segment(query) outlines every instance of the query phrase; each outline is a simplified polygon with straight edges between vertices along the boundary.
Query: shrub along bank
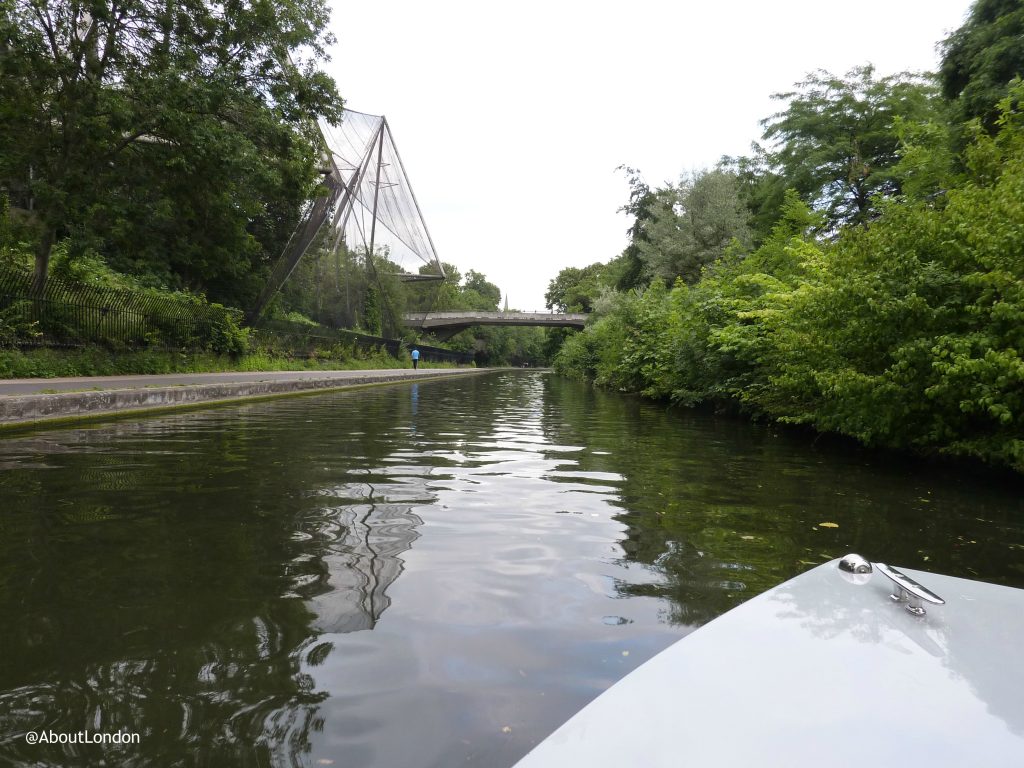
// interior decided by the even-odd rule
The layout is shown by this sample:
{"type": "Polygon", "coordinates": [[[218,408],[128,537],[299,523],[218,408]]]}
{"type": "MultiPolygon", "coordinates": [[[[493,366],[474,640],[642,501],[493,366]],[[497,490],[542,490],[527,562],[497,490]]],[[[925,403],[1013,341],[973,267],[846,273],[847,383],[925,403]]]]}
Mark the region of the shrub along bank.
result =
{"type": "MultiPolygon", "coordinates": [[[[0,378],[10,378],[237,371],[409,368],[408,353],[395,341],[321,327],[307,319],[300,324],[283,321],[257,331],[241,326],[242,311],[208,302],[205,297],[147,287],[130,276],[113,271],[98,257],[69,258],[65,242],[56,247],[51,275],[42,291],[35,287],[31,273],[25,269],[25,246],[0,251],[0,378]]],[[[426,353],[424,363],[463,356],[430,347],[421,347],[426,353]]]]}
{"type": "MultiPolygon", "coordinates": [[[[400,360],[382,351],[359,351],[348,348],[324,349],[310,356],[296,356],[257,350],[238,356],[226,355],[209,352],[186,352],[143,350],[129,350],[113,351],[99,346],[73,350],[60,349],[0,350],[0,378],[41,378],[211,372],[322,370],[407,368],[412,366],[407,360],[400,360]]],[[[447,363],[427,363],[420,366],[429,368],[455,366],[447,363]]]]}
{"type": "Polygon", "coordinates": [[[710,402],[736,404],[748,413],[852,436],[866,444],[935,453],[974,456],[1024,472],[1024,188],[1024,117],[1020,110],[1024,89],[1018,85],[1004,103],[998,131],[992,137],[979,130],[961,157],[962,169],[944,193],[914,200],[903,197],[881,202],[879,216],[867,225],[846,227],[828,237],[816,236],[818,218],[792,192],[787,195],[781,218],[761,247],[745,257],[737,248],[704,269],[701,279],[690,286],[678,280],[670,290],[658,279],[642,290],[604,295],[592,326],[567,341],[555,361],[556,370],[610,387],[687,404],[710,402]]]}

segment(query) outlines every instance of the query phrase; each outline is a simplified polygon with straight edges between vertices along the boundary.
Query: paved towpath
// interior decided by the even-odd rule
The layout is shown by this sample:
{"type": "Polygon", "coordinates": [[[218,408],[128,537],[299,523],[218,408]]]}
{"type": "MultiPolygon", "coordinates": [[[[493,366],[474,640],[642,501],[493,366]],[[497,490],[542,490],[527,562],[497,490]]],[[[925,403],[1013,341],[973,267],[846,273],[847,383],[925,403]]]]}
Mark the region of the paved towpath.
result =
{"type": "Polygon", "coordinates": [[[483,373],[479,368],[429,368],[420,370],[394,369],[328,371],[241,372],[43,379],[0,380],[0,428],[110,416],[127,412],[198,406],[255,398],[270,397],[359,386],[415,381],[483,373]]]}
{"type": "Polygon", "coordinates": [[[124,389],[260,382],[297,382],[319,380],[338,380],[338,385],[343,387],[347,380],[363,379],[369,374],[379,374],[395,380],[423,378],[442,373],[458,373],[477,369],[427,369],[334,370],[320,371],[310,370],[261,372],[226,372],[55,378],[11,379],[0,379],[0,395],[52,394],[58,392],[76,392],[90,390],[124,389]]]}

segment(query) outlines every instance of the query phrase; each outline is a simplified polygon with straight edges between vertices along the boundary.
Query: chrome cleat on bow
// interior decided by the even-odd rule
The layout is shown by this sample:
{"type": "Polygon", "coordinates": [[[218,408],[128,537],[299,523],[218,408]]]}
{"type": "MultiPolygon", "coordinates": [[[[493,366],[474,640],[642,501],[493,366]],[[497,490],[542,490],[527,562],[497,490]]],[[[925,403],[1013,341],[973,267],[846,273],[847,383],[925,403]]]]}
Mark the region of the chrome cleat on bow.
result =
{"type": "Polygon", "coordinates": [[[894,587],[890,597],[892,601],[905,604],[906,610],[917,617],[927,614],[923,604],[944,605],[945,601],[933,592],[896,569],[884,563],[871,563],[858,554],[852,553],[840,559],[837,566],[847,580],[859,584],[866,583],[870,578],[870,574],[876,569],[893,582],[894,587]]]}

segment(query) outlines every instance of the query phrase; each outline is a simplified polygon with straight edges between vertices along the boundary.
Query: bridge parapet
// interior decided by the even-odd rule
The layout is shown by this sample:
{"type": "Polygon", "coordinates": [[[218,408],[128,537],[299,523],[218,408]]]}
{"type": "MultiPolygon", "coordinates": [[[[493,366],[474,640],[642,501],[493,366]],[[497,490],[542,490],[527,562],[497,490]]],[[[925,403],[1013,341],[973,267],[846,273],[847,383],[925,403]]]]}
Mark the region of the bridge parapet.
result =
{"type": "Polygon", "coordinates": [[[407,326],[426,330],[438,328],[461,328],[477,325],[523,325],[563,327],[584,327],[588,317],[586,313],[525,312],[513,312],[463,310],[461,311],[444,311],[425,313],[408,313],[402,317],[407,326]]]}

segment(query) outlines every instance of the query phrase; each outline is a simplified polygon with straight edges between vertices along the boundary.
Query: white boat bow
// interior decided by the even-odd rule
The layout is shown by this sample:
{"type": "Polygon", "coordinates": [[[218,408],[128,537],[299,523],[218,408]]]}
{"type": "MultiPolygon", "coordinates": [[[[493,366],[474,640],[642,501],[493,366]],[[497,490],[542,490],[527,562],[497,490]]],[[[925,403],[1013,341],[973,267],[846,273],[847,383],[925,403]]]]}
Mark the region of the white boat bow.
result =
{"type": "Polygon", "coordinates": [[[685,766],[802,767],[927,766],[933,768],[1024,766],[1024,590],[878,564],[868,570],[835,560],[809,571],[737,607],[677,642],[610,688],[529,753],[515,768],[679,768],[685,766]]]}

